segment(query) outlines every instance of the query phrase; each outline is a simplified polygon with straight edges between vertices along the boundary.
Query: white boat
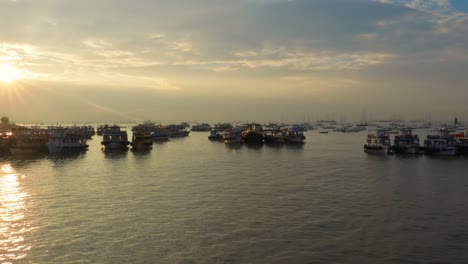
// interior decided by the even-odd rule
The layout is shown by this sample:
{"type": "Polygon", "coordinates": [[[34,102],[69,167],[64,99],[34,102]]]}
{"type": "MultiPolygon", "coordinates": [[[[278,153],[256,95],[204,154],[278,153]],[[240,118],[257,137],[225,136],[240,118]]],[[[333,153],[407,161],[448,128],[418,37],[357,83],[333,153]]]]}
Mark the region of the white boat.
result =
{"type": "Polygon", "coordinates": [[[389,135],[387,134],[385,130],[379,129],[376,134],[368,134],[367,136],[366,143],[364,146],[364,151],[367,153],[389,154],[391,146],[390,139],[389,135]]]}
{"type": "Polygon", "coordinates": [[[108,129],[104,131],[103,138],[101,145],[106,149],[127,149],[129,144],[127,132],[126,130],[117,125],[113,125],[108,128],[108,129]]]}
{"type": "Polygon", "coordinates": [[[47,143],[47,148],[50,153],[64,152],[81,151],[87,150],[88,146],[86,143],[87,139],[86,135],[82,133],[71,128],[61,127],[54,127],[49,129],[49,139],[47,143]]]}

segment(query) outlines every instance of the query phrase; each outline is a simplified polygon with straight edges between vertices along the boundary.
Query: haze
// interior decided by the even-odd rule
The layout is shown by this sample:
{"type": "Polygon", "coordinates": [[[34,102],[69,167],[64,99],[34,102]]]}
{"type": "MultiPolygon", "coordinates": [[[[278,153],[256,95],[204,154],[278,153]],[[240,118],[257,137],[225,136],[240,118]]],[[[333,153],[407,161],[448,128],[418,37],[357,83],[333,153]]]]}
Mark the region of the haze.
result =
{"type": "Polygon", "coordinates": [[[424,0],[180,0],[98,0],[0,0],[0,114],[18,122],[109,122],[122,120],[171,122],[176,121],[280,121],[289,122],[320,119],[360,120],[364,108],[368,118],[384,118],[421,119],[429,117],[439,120],[458,118],[468,119],[467,89],[468,51],[468,1],[424,0]]]}

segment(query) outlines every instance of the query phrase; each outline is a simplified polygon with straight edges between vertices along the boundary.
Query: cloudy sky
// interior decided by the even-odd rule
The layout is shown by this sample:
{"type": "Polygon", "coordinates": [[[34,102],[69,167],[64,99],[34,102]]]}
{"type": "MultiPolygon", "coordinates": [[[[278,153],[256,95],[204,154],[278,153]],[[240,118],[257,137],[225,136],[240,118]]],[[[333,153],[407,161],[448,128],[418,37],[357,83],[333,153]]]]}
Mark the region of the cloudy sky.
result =
{"type": "Polygon", "coordinates": [[[179,121],[298,121],[331,118],[351,121],[361,119],[364,108],[368,118],[447,119],[455,116],[468,121],[468,1],[462,0],[179,0],[0,0],[0,114],[21,122],[94,122],[130,120],[179,121]]]}

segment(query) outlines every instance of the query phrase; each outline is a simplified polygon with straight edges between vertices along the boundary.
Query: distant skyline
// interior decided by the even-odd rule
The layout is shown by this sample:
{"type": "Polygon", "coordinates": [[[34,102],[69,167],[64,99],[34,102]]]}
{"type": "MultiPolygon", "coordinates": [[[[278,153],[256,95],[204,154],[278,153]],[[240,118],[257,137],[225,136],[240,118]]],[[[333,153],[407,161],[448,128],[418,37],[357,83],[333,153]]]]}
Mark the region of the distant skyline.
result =
{"type": "Polygon", "coordinates": [[[0,113],[17,122],[109,122],[125,120],[170,122],[187,121],[211,122],[232,121],[279,121],[290,122],[326,119],[361,121],[364,108],[368,119],[391,118],[444,120],[451,121],[456,115],[461,121],[468,120],[468,73],[468,1],[432,0],[225,0],[138,0],[134,1],[120,0],[0,0],[0,15],[3,21],[0,25],[0,113]]]}

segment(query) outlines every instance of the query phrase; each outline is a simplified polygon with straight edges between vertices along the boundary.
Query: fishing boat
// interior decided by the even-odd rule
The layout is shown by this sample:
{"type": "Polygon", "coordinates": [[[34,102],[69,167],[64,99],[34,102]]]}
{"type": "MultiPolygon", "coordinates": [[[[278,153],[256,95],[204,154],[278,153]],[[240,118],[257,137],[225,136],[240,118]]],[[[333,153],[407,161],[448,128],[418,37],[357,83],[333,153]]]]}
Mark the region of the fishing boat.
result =
{"type": "Polygon", "coordinates": [[[62,127],[52,127],[48,129],[48,137],[47,148],[50,153],[67,152],[79,151],[83,151],[87,150],[89,145],[85,143],[87,143],[87,136],[79,131],[81,130],[76,130],[72,128],[62,127]]]}
{"type": "Polygon", "coordinates": [[[106,149],[127,149],[129,144],[127,132],[124,128],[117,125],[111,125],[113,126],[109,126],[109,128],[104,131],[103,138],[101,145],[106,149]]]}
{"type": "Polygon", "coordinates": [[[139,125],[132,128],[132,140],[130,144],[131,145],[133,150],[147,150],[152,149],[153,142],[151,136],[151,132],[145,129],[145,127],[141,125],[139,125]]]}
{"type": "Polygon", "coordinates": [[[390,139],[389,135],[386,132],[386,130],[378,129],[376,133],[377,134],[368,134],[367,137],[366,142],[364,145],[364,151],[367,153],[377,153],[388,154],[390,151],[391,146],[390,139]]]}
{"type": "Polygon", "coordinates": [[[419,154],[420,152],[420,146],[419,139],[418,135],[416,135],[412,134],[412,130],[407,128],[401,130],[401,134],[399,135],[395,135],[393,145],[391,149],[393,153],[400,154],[419,154]]]}

